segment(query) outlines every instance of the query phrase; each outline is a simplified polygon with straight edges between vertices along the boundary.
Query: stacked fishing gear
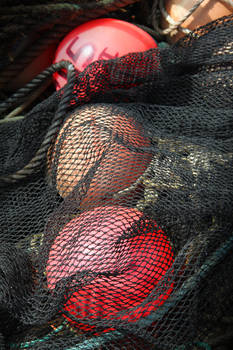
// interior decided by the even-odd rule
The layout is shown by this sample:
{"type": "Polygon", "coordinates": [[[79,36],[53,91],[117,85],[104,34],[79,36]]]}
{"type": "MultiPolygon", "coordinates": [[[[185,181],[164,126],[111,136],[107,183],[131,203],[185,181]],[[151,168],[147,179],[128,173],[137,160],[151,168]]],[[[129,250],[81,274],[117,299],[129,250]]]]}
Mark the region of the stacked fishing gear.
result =
{"type": "MultiPolygon", "coordinates": [[[[2,58],[2,79],[0,138],[0,204],[0,349],[133,349],[191,349],[200,347],[228,349],[232,340],[233,287],[232,268],[233,231],[232,206],[233,175],[232,168],[232,101],[233,69],[232,65],[233,17],[229,14],[192,31],[172,45],[160,43],[160,34],[152,24],[158,14],[158,2],[154,2],[144,28],[117,16],[116,8],[98,3],[77,1],[72,3],[43,3],[39,9],[47,14],[47,23],[52,17],[52,8],[66,16],[56,17],[60,27],[71,15],[70,7],[92,16],[93,20],[81,21],[76,28],[77,16],[73,13],[70,30],[66,32],[46,66],[50,66],[14,93],[15,88],[8,79],[15,63],[2,58]]],[[[10,12],[4,3],[4,18],[16,12],[17,7],[32,14],[36,14],[36,7],[15,3],[10,12]]],[[[122,2],[124,16],[134,8],[149,12],[144,2],[132,4],[128,0],[127,5],[122,2]]],[[[20,81],[17,77],[22,68],[13,75],[17,85],[20,81]]],[[[53,27],[45,29],[53,34],[53,27]]],[[[14,61],[21,57],[15,54],[14,61]]]]}

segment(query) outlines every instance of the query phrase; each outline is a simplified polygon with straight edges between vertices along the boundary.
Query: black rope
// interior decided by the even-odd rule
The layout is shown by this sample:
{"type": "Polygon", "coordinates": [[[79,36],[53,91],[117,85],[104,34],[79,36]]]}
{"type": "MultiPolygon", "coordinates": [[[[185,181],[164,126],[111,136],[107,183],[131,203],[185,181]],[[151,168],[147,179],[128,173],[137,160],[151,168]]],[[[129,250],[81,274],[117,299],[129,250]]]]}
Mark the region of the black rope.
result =
{"type": "Polygon", "coordinates": [[[30,93],[40,86],[42,82],[49,78],[56,72],[66,67],[71,63],[67,61],[63,61],[52,65],[39,74],[30,82],[16,92],[6,100],[0,104],[0,116],[5,112],[23,100],[27,98],[30,93]]]}
{"type": "MultiPolygon", "coordinates": [[[[13,56],[13,62],[10,61],[9,57],[1,61],[0,86],[2,86],[18,74],[28,64],[36,57],[46,49],[49,45],[56,44],[71,30],[77,26],[92,19],[102,16],[111,11],[115,11],[122,7],[129,5],[140,0],[107,0],[103,3],[93,2],[87,2],[78,4],[53,4],[33,6],[31,5],[25,6],[21,5],[12,7],[1,8],[1,14],[7,13],[8,22],[9,24],[9,18],[13,17],[19,20],[24,15],[30,13],[32,16],[35,12],[38,15],[43,15],[44,11],[47,15],[51,12],[50,17],[39,21],[44,27],[45,25],[50,26],[46,32],[46,36],[42,37],[38,42],[30,47],[22,48],[18,54],[16,62],[14,62],[15,58],[13,56]],[[62,17],[59,15],[55,16],[53,15],[62,10],[64,13],[62,17]]],[[[9,32],[4,27],[4,31],[1,35],[2,42],[9,32]]],[[[38,29],[31,32],[38,32],[36,34],[45,35],[38,29]]],[[[17,33],[17,23],[14,31],[17,33]]],[[[32,23],[28,26],[31,30],[32,23]]],[[[0,19],[5,18],[2,15],[0,19]]]]}
{"type": "Polygon", "coordinates": [[[18,171],[14,174],[9,175],[0,177],[0,182],[13,183],[25,178],[33,173],[39,169],[42,162],[47,153],[49,147],[53,138],[59,129],[62,122],[66,113],[72,93],[74,83],[76,78],[75,69],[72,63],[66,61],[62,61],[53,65],[40,74],[23,88],[18,91],[11,97],[0,105],[0,113],[4,112],[11,106],[16,103],[20,99],[27,98],[28,93],[41,84],[42,81],[48,78],[55,72],[61,69],[67,69],[67,83],[65,86],[63,95],[59,104],[53,120],[51,125],[46,134],[41,146],[34,157],[31,160],[24,168],[18,171]]]}

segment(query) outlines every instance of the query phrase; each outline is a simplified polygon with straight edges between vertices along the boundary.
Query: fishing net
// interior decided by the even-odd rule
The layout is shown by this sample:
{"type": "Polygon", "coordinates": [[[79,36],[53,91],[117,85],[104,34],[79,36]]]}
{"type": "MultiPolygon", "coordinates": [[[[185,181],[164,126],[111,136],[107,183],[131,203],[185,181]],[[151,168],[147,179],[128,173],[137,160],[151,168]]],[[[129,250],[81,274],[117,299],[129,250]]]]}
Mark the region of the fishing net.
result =
{"type": "MultiPolygon", "coordinates": [[[[78,25],[99,17],[106,17],[110,12],[112,17],[123,19],[128,21],[132,21],[131,6],[138,6],[138,0],[106,0],[102,1],[94,0],[80,0],[66,1],[44,0],[39,2],[35,0],[30,1],[26,0],[21,1],[15,0],[11,1],[1,1],[1,12],[0,17],[1,21],[0,46],[1,53],[0,62],[0,83],[1,93],[4,99],[6,93],[14,91],[23,85],[27,83],[44,69],[51,64],[55,49],[63,37],[78,25]],[[30,77],[26,71],[31,70],[32,76],[30,77]],[[32,62],[36,59],[36,63],[32,62]]],[[[138,24],[143,21],[137,17],[138,24]]],[[[142,14],[146,11],[142,10],[142,14]]]]}
{"type": "Polygon", "coordinates": [[[188,2],[163,0],[154,0],[152,5],[150,21],[154,28],[157,36],[166,36],[166,40],[173,43],[186,34],[191,34],[195,28],[199,27],[204,24],[220,17],[232,14],[233,8],[233,0],[222,0],[218,1],[200,0],[192,1],[188,2]]]}
{"type": "Polygon", "coordinates": [[[52,66],[0,104],[2,118],[0,128],[1,147],[0,154],[0,204],[0,345],[2,349],[189,349],[208,345],[230,347],[232,336],[233,289],[232,264],[233,237],[232,200],[233,181],[232,172],[232,71],[233,18],[229,15],[196,30],[173,46],[129,54],[120,58],[92,63],[79,75],[68,61],[52,66]],[[64,88],[27,108],[25,117],[13,118],[9,113],[27,100],[29,93],[59,69],[66,69],[68,82],[64,88]]]}

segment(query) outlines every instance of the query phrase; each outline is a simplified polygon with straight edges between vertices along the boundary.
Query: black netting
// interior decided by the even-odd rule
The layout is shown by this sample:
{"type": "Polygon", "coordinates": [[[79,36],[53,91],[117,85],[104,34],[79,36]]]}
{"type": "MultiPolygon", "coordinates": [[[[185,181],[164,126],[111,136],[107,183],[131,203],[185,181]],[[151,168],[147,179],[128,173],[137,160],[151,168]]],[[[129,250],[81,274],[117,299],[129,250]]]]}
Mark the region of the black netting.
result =
{"type": "Polygon", "coordinates": [[[118,59],[92,63],[64,88],[30,110],[24,119],[0,124],[0,178],[1,184],[0,239],[1,243],[0,276],[0,331],[4,337],[5,346],[10,349],[186,349],[209,343],[215,350],[219,344],[229,347],[232,340],[232,295],[233,289],[232,268],[233,230],[232,207],[233,176],[232,171],[232,136],[233,70],[232,64],[233,18],[226,17],[199,29],[171,47],[154,49],[141,53],[130,54],[118,59]],[[29,173],[19,172],[32,161],[56,116],[61,112],[63,105],[67,108],[57,131],[49,140],[41,161],[29,173]]]}

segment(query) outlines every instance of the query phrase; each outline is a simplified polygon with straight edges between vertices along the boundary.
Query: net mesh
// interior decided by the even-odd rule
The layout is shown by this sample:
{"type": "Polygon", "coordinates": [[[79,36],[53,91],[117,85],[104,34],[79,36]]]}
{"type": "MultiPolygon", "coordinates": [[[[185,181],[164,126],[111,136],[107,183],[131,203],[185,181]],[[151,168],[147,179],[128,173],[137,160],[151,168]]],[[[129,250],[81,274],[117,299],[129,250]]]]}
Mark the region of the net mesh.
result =
{"type": "Polygon", "coordinates": [[[50,143],[40,167],[19,182],[5,182],[6,177],[20,170],[32,159],[42,142],[66,91],[61,90],[30,110],[24,119],[0,124],[1,202],[0,221],[1,258],[0,267],[0,330],[7,348],[58,349],[164,349],[188,348],[200,340],[216,346],[222,342],[221,330],[227,328],[224,344],[229,344],[231,339],[233,282],[232,275],[232,191],[233,187],[232,166],[232,65],[233,19],[231,15],[200,28],[171,47],[154,49],[141,53],[130,54],[114,60],[94,62],[78,75],[72,87],[72,95],[67,103],[67,111],[57,133],[50,143]]]}

